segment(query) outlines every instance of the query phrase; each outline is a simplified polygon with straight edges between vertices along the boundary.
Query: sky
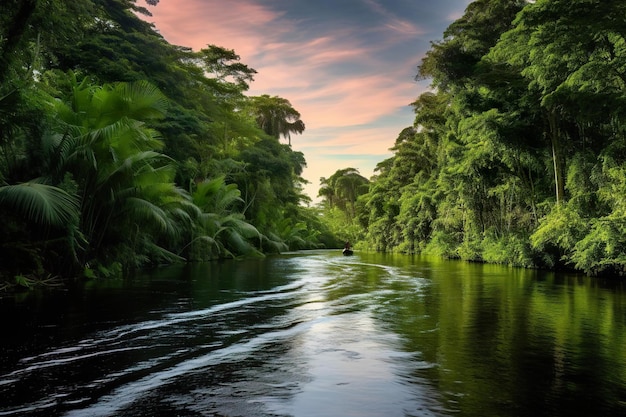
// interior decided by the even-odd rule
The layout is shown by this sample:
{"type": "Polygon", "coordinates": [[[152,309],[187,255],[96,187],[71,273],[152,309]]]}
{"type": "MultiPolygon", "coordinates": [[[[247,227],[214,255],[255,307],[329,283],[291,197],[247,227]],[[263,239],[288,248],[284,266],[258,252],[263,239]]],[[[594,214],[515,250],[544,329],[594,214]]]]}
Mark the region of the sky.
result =
{"type": "Polygon", "coordinates": [[[241,58],[241,62],[258,71],[247,94],[278,96],[287,99],[300,114],[306,128],[303,134],[291,136],[292,150],[303,152],[307,165],[302,176],[311,183],[305,186],[305,191],[316,204],[321,177],[328,178],[340,169],[355,168],[368,179],[373,175],[376,165],[393,155],[390,149],[401,131],[413,123],[414,114],[410,103],[430,87],[428,81],[416,81],[417,68],[432,42],[440,40],[449,24],[460,17],[471,0],[160,0],[157,6],[149,8],[153,16],[146,18],[169,43],[199,50],[211,44],[234,50],[241,58]]]}

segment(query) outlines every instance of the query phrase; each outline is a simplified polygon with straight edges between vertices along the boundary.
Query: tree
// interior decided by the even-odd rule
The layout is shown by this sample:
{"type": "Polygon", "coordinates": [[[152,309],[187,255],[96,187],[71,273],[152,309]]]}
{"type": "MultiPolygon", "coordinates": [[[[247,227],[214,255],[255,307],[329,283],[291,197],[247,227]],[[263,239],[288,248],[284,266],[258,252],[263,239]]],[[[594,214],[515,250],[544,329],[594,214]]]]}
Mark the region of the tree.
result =
{"type": "Polygon", "coordinates": [[[325,221],[329,228],[335,232],[337,236],[341,236],[343,241],[350,240],[348,241],[357,242],[363,239],[363,227],[359,213],[362,211],[360,197],[364,195],[368,192],[370,181],[361,175],[357,169],[353,168],[346,168],[338,170],[328,178],[320,178],[320,188],[318,196],[323,198],[323,210],[325,221]]]}
{"type": "Polygon", "coordinates": [[[240,193],[235,184],[226,184],[222,176],[212,180],[206,180],[195,185],[192,195],[193,202],[201,211],[198,216],[191,241],[192,249],[190,260],[208,260],[226,257],[233,257],[241,255],[262,255],[249,241],[255,238],[260,241],[261,236],[257,229],[246,221],[243,215],[237,208],[241,200],[240,193]]]}
{"type": "Polygon", "coordinates": [[[491,234],[503,238],[506,234],[529,233],[525,199],[535,201],[535,192],[519,192],[522,187],[532,187],[534,177],[541,177],[543,167],[536,159],[536,147],[542,132],[533,128],[535,121],[527,103],[528,95],[520,97],[518,93],[527,87],[520,75],[484,60],[485,56],[498,41],[500,35],[510,29],[515,15],[526,5],[524,1],[479,0],[470,4],[462,18],[456,21],[445,31],[443,40],[434,44],[418,68],[418,78],[429,78],[437,91],[424,94],[413,103],[416,115],[414,125],[401,132],[393,148],[394,156],[379,164],[377,176],[366,198],[370,217],[368,234],[377,248],[407,251],[424,250],[443,255],[481,261],[482,241],[491,234]]]}
{"type": "Polygon", "coordinates": [[[301,185],[304,181],[300,176],[306,163],[302,152],[295,152],[287,145],[281,144],[273,139],[264,139],[241,151],[241,158],[245,165],[245,171],[234,175],[234,179],[242,192],[245,203],[244,213],[266,235],[278,221],[290,213],[294,215],[302,198],[301,185]]]}
{"type": "Polygon", "coordinates": [[[25,81],[31,76],[34,69],[39,69],[39,61],[43,57],[53,61],[56,57],[51,52],[57,47],[64,44],[74,44],[83,36],[84,24],[89,24],[93,22],[93,2],[89,0],[78,0],[70,2],[59,0],[42,1],[34,0],[5,0],[0,5],[0,86],[10,86],[14,88],[21,82],[25,81]]]}
{"type": "Polygon", "coordinates": [[[620,1],[576,1],[570,2],[540,0],[526,6],[514,22],[514,27],[506,33],[490,55],[516,68],[528,81],[529,88],[537,97],[547,123],[552,153],[556,201],[560,203],[565,201],[567,162],[574,148],[591,146],[601,150],[605,143],[592,143],[597,123],[605,123],[624,114],[623,89],[626,78],[626,63],[624,59],[624,41],[622,23],[611,16],[624,14],[626,6],[620,1]]]}
{"type": "Polygon", "coordinates": [[[303,133],[305,129],[305,124],[300,118],[300,113],[292,107],[291,103],[286,99],[276,96],[263,95],[250,98],[251,111],[259,127],[267,134],[277,139],[281,137],[288,139],[289,146],[291,146],[291,133],[299,134],[303,133]]]}
{"type": "Polygon", "coordinates": [[[356,214],[355,209],[355,205],[359,196],[364,194],[368,191],[369,182],[366,178],[360,175],[358,169],[352,168],[339,169],[331,176],[327,179],[323,177],[320,180],[320,189],[318,193],[318,197],[323,197],[325,202],[329,208],[337,207],[344,212],[351,218],[354,218],[356,214]]]}
{"type": "Polygon", "coordinates": [[[77,193],[81,203],[80,229],[85,238],[86,246],[81,257],[83,264],[94,263],[122,262],[124,267],[133,267],[162,258],[172,259],[177,257],[165,247],[180,238],[184,220],[189,222],[189,212],[193,212],[189,197],[173,183],[175,171],[171,160],[158,151],[163,146],[155,131],[146,126],[145,122],[162,116],[168,101],[157,88],[145,82],[93,86],[85,79],[80,82],[74,81],[69,102],[57,101],[55,113],[59,123],[54,132],[43,145],[50,172],[60,177],[69,173],[77,185],[77,193]],[[159,239],[165,242],[165,246],[158,246],[159,239]]]}
{"type": "Polygon", "coordinates": [[[430,78],[434,87],[438,88],[440,92],[446,92],[452,90],[463,90],[473,78],[476,67],[482,58],[498,40],[501,34],[509,29],[515,16],[527,2],[523,0],[478,0],[469,4],[463,16],[451,24],[444,32],[442,41],[432,43],[430,49],[419,66],[417,78],[430,78]]]}
{"type": "Polygon", "coordinates": [[[240,62],[240,56],[235,53],[235,51],[214,45],[208,45],[208,47],[203,49],[196,55],[200,66],[207,72],[208,79],[212,81],[214,89],[222,95],[235,94],[240,93],[249,89],[249,83],[252,82],[257,71],[240,62]]]}

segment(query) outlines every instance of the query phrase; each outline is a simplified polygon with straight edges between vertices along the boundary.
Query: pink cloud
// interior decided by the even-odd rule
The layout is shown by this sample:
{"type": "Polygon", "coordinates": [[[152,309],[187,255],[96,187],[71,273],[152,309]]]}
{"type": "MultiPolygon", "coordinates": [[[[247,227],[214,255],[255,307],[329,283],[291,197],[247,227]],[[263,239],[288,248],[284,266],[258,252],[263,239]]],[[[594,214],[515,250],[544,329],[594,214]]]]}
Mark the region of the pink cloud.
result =
{"type": "MultiPolygon", "coordinates": [[[[254,67],[258,70],[269,69],[268,73],[281,67],[291,71],[291,78],[298,78],[298,74],[294,71],[304,69],[308,72],[317,71],[322,67],[349,61],[362,60],[372,53],[372,50],[361,46],[354,42],[337,40],[342,38],[342,33],[334,33],[301,42],[271,42],[263,45],[256,49],[253,55],[247,59],[254,62],[254,67]]],[[[283,81],[289,82],[289,78],[283,81]]]]}
{"type": "MultiPolygon", "coordinates": [[[[308,71],[305,64],[297,74],[304,76],[284,90],[294,94],[292,100],[289,95],[285,95],[300,112],[309,129],[346,126],[363,125],[375,122],[384,116],[396,113],[399,108],[407,105],[417,97],[419,90],[419,85],[415,84],[407,73],[403,74],[395,72],[387,74],[377,74],[333,77],[323,72],[308,71]]],[[[263,74],[258,77],[269,89],[273,83],[283,80],[293,68],[265,68],[266,72],[273,74],[270,79],[265,80],[263,74]]],[[[252,92],[256,92],[256,86],[252,92]]]]}
{"type": "Polygon", "coordinates": [[[301,114],[309,130],[329,126],[362,125],[373,122],[388,114],[393,114],[397,109],[412,102],[419,93],[419,87],[414,83],[412,72],[416,65],[408,61],[404,64],[392,65],[377,62],[376,51],[345,42],[333,42],[318,39],[314,43],[319,46],[319,50],[308,53],[306,45],[289,56],[289,47],[280,48],[280,52],[266,54],[255,68],[258,72],[250,91],[252,95],[267,93],[286,97],[301,114]],[[360,69],[362,73],[333,74],[333,65],[352,60],[354,66],[360,69]]]}
{"type": "Polygon", "coordinates": [[[258,35],[266,31],[262,29],[269,26],[280,18],[282,14],[273,11],[253,1],[243,0],[224,2],[198,0],[174,1],[160,1],[158,6],[151,9],[153,16],[147,20],[154,22],[156,27],[168,42],[178,45],[192,47],[195,51],[204,48],[208,44],[214,44],[235,50],[239,55],[250,55],[267,40],[258,35]]]}
{"type": "MultiPolygon", "coordinates": [[[[389,149],[394,143],[399,133],[398,126],[382,126],[380,127],[371,127],[367,129],[357,129],[333,132],[332,129],[325,130],[321,133],[300,138],[292,138],[292,142],[295,147],[305,147],[308,149],[314,149],[318,152],[323,153],[331,153],[335,155],[386,155],[390,153],[389,149]]],[[[406,126],[410,125],[412,121],[412,117],[408,114],[405,120],[406,126]]]]}

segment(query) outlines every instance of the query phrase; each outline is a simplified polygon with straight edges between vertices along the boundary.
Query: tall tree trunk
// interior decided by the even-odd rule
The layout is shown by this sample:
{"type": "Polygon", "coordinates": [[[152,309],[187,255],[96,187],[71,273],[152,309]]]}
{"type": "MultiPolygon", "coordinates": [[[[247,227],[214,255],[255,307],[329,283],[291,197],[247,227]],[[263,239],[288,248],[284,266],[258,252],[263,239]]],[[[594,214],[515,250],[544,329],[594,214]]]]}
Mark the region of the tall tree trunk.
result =
{"type": "MultiPolygon", "coordinates": [[[[0,34],[4,41],[0,53],[0,84],[4,84],[14,54],[17,49],[28,26],[28,22],[36,9],[37,4],[37,0],[20,0],[17,5],[16,9],[12,10],[12,16],[7,26],[0,34]]],[[[4,12],[12,5],[8,4],[0,10],[4,12]]]]}
{"type": "Polygon", "coordinates": [[[565,201],[565,164],[560,136],[560,132],[557,119],[556,110],[553,109],[549,111],[548,115],[550,128],[550,135],[552,150],[555,183],[556,201],[557,205],[565,201]]]}

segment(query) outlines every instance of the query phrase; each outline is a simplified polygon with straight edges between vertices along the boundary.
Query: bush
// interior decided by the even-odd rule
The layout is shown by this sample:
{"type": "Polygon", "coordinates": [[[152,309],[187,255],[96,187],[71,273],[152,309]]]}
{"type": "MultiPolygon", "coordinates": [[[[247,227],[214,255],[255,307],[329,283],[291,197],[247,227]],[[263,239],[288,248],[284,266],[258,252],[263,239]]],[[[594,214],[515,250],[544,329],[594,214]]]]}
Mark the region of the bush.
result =
{"type": "Polygon", "coordinates": [[[494,234],[487,234],[483,240],[483,258],[485,262],[501,264],[512,266],[524,267],[528,268],[537,266],[534,260],[533,253],[527,238],[511,234],[499,239],[496,238],[494,234]]]}
{"type": "Polygon", "coordinates": [[[541,220],[538,228],[530,237],[531,248],[542,253],[543,257],[543,263],[547,266],[552,267],[569,262],[569,257],[574,251],[576,244],[587,234],[589,227],[589,223],[588,219],[583,218],[579,212],[566,204],[557,205],[541,220]]]}
{"type": "Polygon", "coordinates": [[[569,258],[574,264],[576,268],[581,270],[590,275],[626,275],[626,218],[605,217],[593,221],[590,232],[581,240],[575,245],[575,249],[569,258]]]}
{"type": "Polygon", "coordinates": [[[458,253],[457,249],[458,245],[458,241],[451,235],[442,231],[438,231],[433,234],[432,239],[428,243],[424,249],[424,254],[448,258],[458,258],[458,253]]]}

